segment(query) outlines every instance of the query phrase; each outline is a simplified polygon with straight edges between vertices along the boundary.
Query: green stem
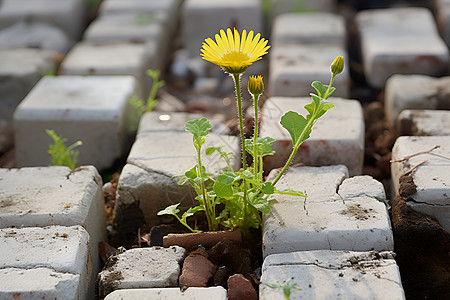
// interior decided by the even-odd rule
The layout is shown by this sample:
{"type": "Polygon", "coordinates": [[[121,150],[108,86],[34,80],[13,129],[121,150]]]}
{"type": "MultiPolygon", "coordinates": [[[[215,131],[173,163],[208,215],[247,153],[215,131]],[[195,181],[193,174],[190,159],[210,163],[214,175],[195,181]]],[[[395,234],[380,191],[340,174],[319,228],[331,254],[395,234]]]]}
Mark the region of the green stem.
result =
{"type": "Polygon", "coordinates": [[[255,178],[258,178],[258,164],[259,162],[257,152],[257,141],[259,125],[258,122],[259,122],[258,117],[258,106],[259,96],[261,95],[254,95],[254,133],[253,150],[254,156],[253,154],[254,168],[254,174],[255,178]]]}
{"type": "MultiPolygon", "coordinates": [[[[312,115],[297,141],[295,145],[293,146],[293,150],[286,163],[283,167],[282,169],[272,183],[274,185],[278,182],[289,166],[296,154],[300,146],[303,142],[304,137],[306,133],[311,131],[312,126],[314,125],[318,118],[315,116],[318,110],[318,108],[316,108],[316,109],[312,115]]],[[[336,75],[332,74],[327,90],[324,96],[325,101],[329,96],[329,92],[331,88],[333,82],[336,75]]]]}
{"type": "MultiPolygon", "coordinates": [[[[206,189],[203,181],[201,182],[201,186],[202,194],[205,208],[206,218],[207,216],[208,227],[210,231],[214,231],[214,227],[212,223],[210,207],[209,203],[209,199],[207,198],[206,189]]],[[[204,178],[203,173],[201,161],[200,149],[197,149],[198,162],[199,170],[199,177],[203,179],[204,178]]]]}
{"type": "Polygon", "coordinates": [[[240,80],[240,74],[234,73],[233,76],[234,81],[236,90],[237,106],[239,119],[240,133],[241,137],[242,153],[242,165],[243,169],[247,169],[246,157],[245,140],[244,129],[243,120],[242,101],[241,97],[240,80]]]}
{"type": "Polygon", "coordinates": [[[195,233],[196,231],[191,228],[187,223],[182,221],[181,218],[177,217],[179,216],[175,214],[174,215],[178,220],[178,221],[192,232],[195,233]]]}
{"type": "Polygon", "coordinates": [[[303,130],[295,145],[293,147],[291,154],[282,169],[272,183],[274,185],[276,184],[287,169],[295,156],[300,146],[303,142],[304,137],[306,133],[310,131],[316,120],[315,116],[311,116],[311,117],[307,124],[303,130]]]}
{"type": "Polygon", "coordinates": [[[244,205],[243,216],[243,220],[242,224],[243,224],[242,228],[241,228],[244,233],[247,232],[248,228],[247,221],[247,213],[248,203],[247,184],[244,178],[244,184],[243,197],[244,205]]]}
{"type": "Polygon", "coordinates": [[[324,99],[326,99],[324,100],[328,99],[329,95],[328,94],[332,86],[332,84],[336,75],[334,74],[332,74],[329,85],[328,86],[327,91],[326,91],[324,99]]]}

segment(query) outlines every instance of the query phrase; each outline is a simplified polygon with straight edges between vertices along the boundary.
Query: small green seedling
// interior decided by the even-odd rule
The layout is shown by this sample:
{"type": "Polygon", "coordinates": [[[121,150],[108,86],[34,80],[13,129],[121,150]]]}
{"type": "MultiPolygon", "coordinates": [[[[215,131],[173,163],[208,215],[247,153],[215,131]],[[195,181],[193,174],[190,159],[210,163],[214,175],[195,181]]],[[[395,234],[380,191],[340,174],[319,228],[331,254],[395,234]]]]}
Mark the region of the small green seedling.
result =
{"type": "Polygon", "coordinates": [[[135,118],[135,123],[131,126],[130,131],[136,131],[140,120],[142,116],[145,112],[151,112],[158,103],[156,99],[157,91],[166,83],[162,80],[159,80],[160,74],[160,70],[147,70],[146,74],[152,78],[152,85],[148,99],[145,101],[136,95],[130,98],[128,102],[133,107],[135,118]]]}
{"type": "Polygon", "coordinates": [[[291,282],[293,278],[291,278],[281,284],[279,282],[271,283],[261,283],[273,289],[280,288],[283,290],[284,296],[285,296],[287,300],[290,300],[290,296],[293,290],[302,290],[298,285],[297,283],[291,282]]]}
{"type": "Polygon", "coordinates": [[[53,139],[53,144],[49,144],[49,148],[48,152],[52,158],[52,165],[57,166],[66,166],[73,170],[76,166],[79,153],[79,151],[74,148],[81,146],[83,142],[78,141],[67,147],[66,146],[67,139],[61,137],[56,134],[54,130],[48,130],[47,128],[46,133],[53,139]]]}

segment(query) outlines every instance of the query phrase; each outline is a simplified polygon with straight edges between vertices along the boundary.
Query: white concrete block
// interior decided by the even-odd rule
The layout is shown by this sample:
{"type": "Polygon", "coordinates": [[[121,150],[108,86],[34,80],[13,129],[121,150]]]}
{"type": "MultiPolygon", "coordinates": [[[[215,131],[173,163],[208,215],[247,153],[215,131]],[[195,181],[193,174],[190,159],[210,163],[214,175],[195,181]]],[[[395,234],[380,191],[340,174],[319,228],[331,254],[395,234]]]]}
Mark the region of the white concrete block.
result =
{"type": "Polygon", "coordinates": [[[392,180],[394,185],[395,192],[397,192],[399,187],[399,181],[400,176],[421,162],[426,161],[425,163],[417,167],[412,173],[412,178],[416,186],[416,193],[412,195],[407,203],[415,210],[435,217],[442,226],[448,231],[450,231],[450,188],[448,184],[450,181],[450,172],[448,171],[450,166],[450,136],[430,136],[416,137],[402,136],[397,139],[393,147],[392,154],[392,160],[398,160],[422,151],[426,151],[435,146],[440,147],[430,152],[447,157],[447,159],[429,154],[423,154],[414,156],[401,162],[395,162],[391,163],[392,180]]]}
{"type": "Polygon", "coordinates": [[[0,31],[0,49],[15,48],[36,48],[38,49],[55,51],[60,54],[64,54],[73,46],[74,42],[63,30],[55,26],[40,22],[32,22],[22,21],[1,30],[0,31]]]}
{"type": "MultiPolygon", "coordinates": [[[[347,179],[347,169],[342,166],[319,167],[308,167],[290,168],[277,185],[278,190],[289,189],[307,192],[308,198],[280,195],[273,195],[277,201],[272,212],[263,216],[263,256],[265,257],[271,254],[310,250],[350,250],[354,251],[387,250],[393,250],[393,237],[389,217],[385,203],[386,199],[380,189],[380,183],[368,177],[347,179]],[[358,188],[361,192],[357,193],[358,188]]],[[[269,177],[273,178],[278,173],[275,169],[269,177]]]]}
{"type": "Polygon", "coordinates": [[[285,45],[315,44],[336,46],[342,49],[346,49],[346,33],[345,20],[343,16],[325,12],[306,12],[304,13],[288,13],[277,16],[274,21],[271,36],[271,44],[275,47],[281,47],[285,45]]]}
{"type": "Polygon", "coordinates": [[[5,120],[12,121],[14,112],[16,108],[23,99],[44,74],[57,67],[51,51],[35,49],[1,49],[0,54],[0,119],[5,120]]]}
{"type": "Polygon", "coordinates": [[[89,240],[89,234],[80,226],[64,227],[66,226],[51,226],[42,228],[33,227],[25,228],[8,228],[0,229],[0,237],[3,242],[0,245],[0,251],[3,255],[0,256],[0,269],[14,268],[19,269],[32,269],[45,268],[53,270],[60,273],[66,273],[79,276],[80,284],[78,293],[81,299],[92,299],[94,290],[93,291],[94,276],[91,263],[88,258],[89,254],[88,246],[89,240]]]}
{"type": "Polygon", "coordinates": [[[156,0],[109,0],[107,1],[103,1],[99,10],[99,15],[102,17],[108,15],[121,14],[125,14],[129,13],[138,14],[144,18],[144,19],[156,12],[162,12],[168,14],[168,27],[170,36],[173,36],[178,25],[180,10],[184,0],[166,0],[162,1],[156,0]]]}
{"type": "MultiPolygon", "coordinates": [[[[355,100],[335,98],[328,99],[336,106],[325,113],[314,126],[312,132],[311,137],[303,143],[293,160],[292,164],[301,163],[313,166],[318,166],[342,164],[347,166],[351,175],[356,175],[361,174],[363,164],[364,148],[364,124],[361,104],[355,100]]],[[[264,167],[266,171],[283,166],[287,160],[292,150],[291,138],[289,134],[279,123],[283,114],[290,110],[296,111],[306,118],[307,112],[303,107],[313,101],[309,98],[279,97],[271,97],[266,101],[262,110],[261,137],[269,136],[277,140],[272,145],[272,149],[276,151],[275,155],[264,157],[264,167]]]]}
{"type": "Polygon", "coordinates": [[[450,109],[450,77],[448,76],[438,78],[424,75],[394,75],[387,80],[385,90],[385,113],[386,119],[390,125],[394,125],[398,116],[404,109],[450,109]]]}
{"type": "Polygon", "coordinates": [[[335,10],[335,0],[304,0],[300,1],[292,0],[270,0],[270,14],[273,18],[281,14],[290,13],[295,12],[293,13],[298,13],[314,11],[320,12],[324,11],[325,12],[331,12],[335,10]]]}
{"type": "MultiPolygon", "coordinates": [[[[301,290],[292,289],[291,299],[375,299],[382,300],[386,299],[399,300],[405,299],[398,267],[394,259],[394,252],[363,252],[318,250],[320,251],[308,251],[271,255],[266,258],[263,265],[261,282],[266,283],[282,283],[290,279],[292,283],[297,283],[301,290]]],[[[282,288],[273,289],[261,283],[259,291],[259,300],[280,300],[285,299],[282,288]]]]}
{"type": "Polygon", "coordinates": [[[134,94],[136,87],[135,79],[131,76],[56,76],[58,77],[43,77],[17,108],[14,118],[15,126],[15,150],[17,166],[45,166],[51,162],[51,158],[47,151],[52,139],[46,134],[45,129],[53,129],[59,135],[69,140],[67,146],[76,141],[80,140],[84,143],[79,149],[78,165],[93,164],[100,170],[111,166],[117,158],[123,154],[129,143],[130,125],[127,119],[129,115],[129,108],[128,99],[134,94]]]}
{"type": "Polygon", "coordinates": [[[171,299],[198,300],[208,299],[215,300],[227,300],[227,291],[221,286],[216,287],[201,288],[193,287],[188,288],[184,291],[181,291],[180,288],[161,288],[139,289],[133,289],[117,290],[109,294],[105,298],[105,300],[123,300],[146,299],[160,300],[171,299]]]}
{"type": "Polygon", "coordinates": [[[0,282],[2,283],[0,289],[0,298],[5,300],[38,299],[77,299],[84,298],[79,295],[80,274],[60,273],[48,268],[23,269],[17,268],[6,268],[0,270],[0,282]]]}
{"type": "Polygon", "coordinates": [[[375,88],[383,88],[387,79],[394,74],[422,74],[436,76],[441,76],[448,72],[449,55],[447,46],[439,36],[434,19],[430,11],[425,8],[399,8],[361,11],[356,16],[356,23],[360,32],[363,61],[364,73],[369,84],[375,88]]]}
{"type": "Polygon", "coordinates": [[[145,74],[147,69],[156,69],[160,68],[159,63],[156,56],[157,52],[157,45],[153,40],[145,44],[141,43],[137,44],[124,42],[110,43],[101,43],[101,44],[86,42],[81,42],[74,46],[70,52],[68,53],[60,67],[59,72],[64,75],[132,75],[137,79],[139,95],[145,100],[151,88],[151,79],[145,74]]]}
{"type": "MultiPolygon", "coordinates": [[[[197,163],[196,152],[192,142],[192,134],[188,132],[166,131],[154,131],[140,134],[133,145],[124,168],[119,179],[118,189],[113,222],[114,233],[119,239],[128,238],[144,223],[150,226],[158,225],[165,222],[173,222],[173,216],[157,216],[157,212],[172,204],[181,203],[180,209],[185,210],[195,204],[194,199],[195,193],[190,184],[178,185],[179,178],[174,176],[183,174],[197,163]],[[130,219],[130,215],[135,216],[130,219]]],[[[240,163],[239,156],[240,152],[239,148],[240,142],[238,138],[234,136],[218,135],[211,132],[206,138],[206,142],[202,148],[202,164],[212,176],[217,176],[220,171],[227,168],[226,162],[220,158],[217,152],[208,156],[204,153],[206,147],[224,145],[223,151],[235,153],[231,160],[232,168],[237,169],[240,163]]]]}
{"type": "Polygon", "coordinates": [[[202,42],[209,37],[214,38],[215,33],[219,33],[220,29],[235,28],[241,32],[245,28],[248,33],[251,29],[256,33],[262,33],[262,10],[260,1],[256,0],[235,0],[221,1],[199,0],[187,0],[184,4],[182,17],[183,21],[182,27],[184,44],[189,57],[196,57],[200,55],[200,50],[202,46],[202,42]]]}
{"type": "Polygon", "coordinates": [[[397,121],[397,127],[400,135],[417,136],[450,136],[450,111],[446,110],[403,110],[399,115],[397,121]]]}
{"type": "MultiPolygon", "coordinates": [[[[284,45],[271,49],[270,58],[268,90],[272,96],[286,96],[291,97],[306,96],[315,91],[310,84],[315,80],[328,84],[331,78],[330,65],[337,56],[341,55],[347,60],[346,50],[340,47],[328,45],[310,44],[300,45],[284,45]]],[[[344,66],[344,71],[335,78],[333,85],[336,89],[332,96],[345,98],[349,96],[350,79],[348,68],[344,66]]]]}
{"type": "MultiPolygon", "coordinates": [[[[165,12],[157,11],[145,17],[137,13],[119,14],[112,14],[99,17],[92,22],[86,30],[84,34],[84,40],[90,42],[98,44],[101,43],[122,42],[137,43],[145,43],[156,44],[156,52],[152,58],[167,62],[170,44],[172,40],[168,30],[169,15],[165,12]]],[[[160,63],[158,68],[162,68],[164,64],[160,63]]]]}
{"type": "Polygon", "coordinates": [[[157,288],[177,286],[180,269],[180,264],[184,258],[185,254],[185,249],[177,246],[173,246],[168,248],[159,247],[139,248],[131,249],[116,255],[109,260],[104,269],[98,276],[99,296],[104,297],[115,290],[124,289],[149,288],[157,288]]]}
{"type": "Polygon", "coordinates": [[[42,23],[54,24],[64,30],[69,36],[75,40],[79,38],[84,26],[84,18],[86,10],[86,1],[82,0],[67,0],[63,1],[57,0],[2,0],[0,8],[0,28],[4,28],[21,21],[30,20],[44,22],[42,23]]]}
{"type": "Polygon", "coordinates": [[[90,251],[92,258],[93,272],[99,272],[101,265],[98,252],[98,243],[106,240],[104,202],[102,188],[102,180],[95,168],[91,166],[85,166],[72,171],[67,167],[45,167],[13,169],[0,169],[0,193],[1,197],[0,202],[1,209],[0,216],[0,228],[15,227],[43,227],[52,225],[71,226],[79,225],[84,227],[90,236],[90,251]]]}

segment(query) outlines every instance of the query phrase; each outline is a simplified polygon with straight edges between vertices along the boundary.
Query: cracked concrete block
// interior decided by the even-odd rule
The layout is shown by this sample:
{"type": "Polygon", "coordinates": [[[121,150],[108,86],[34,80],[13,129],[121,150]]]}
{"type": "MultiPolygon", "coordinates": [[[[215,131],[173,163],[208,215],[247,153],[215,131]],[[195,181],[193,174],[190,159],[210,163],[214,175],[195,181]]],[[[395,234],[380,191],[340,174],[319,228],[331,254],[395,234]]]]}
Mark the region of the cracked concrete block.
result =
{"type": "MultiPolygon", "coordinates": [[[[283,254],[276,254],[268,256],[263,262],[261,282],[266,283],[283,283],[291,279],[291,283],[296,283],[301,290],[292,289],[291,299],[361,299],[382,300],[386,299],[399,300],[405,299],[398,267],[395,261],[393,252],[386,251],[380,252],[364,252],[317,250],[315,251],[306,251],[283,254]]],[[[271,288],[261,283],[259,291],[259,300],[280,300],[285,299],[282,288],[271,288]]]]}
{"type": "Polygon", "coordinates": [[[84,227],[90,236],[90,250],[93,269],[96,273],[100,271],[101,265],[98,252],[98,243],[106,240],[104,201],[102,189],[102,180],[96,169],[92,166],[83,166],[72,171],[68,167],[55,166],[51,167],[43,167],[12,169],[0,169],[0,228],[15,227],[41,227],[53,225],[70,226],[79,225],[84,227]]]}
{"type": "MultiPolygon", "coordinates": [[[[355,100],[335,98],[330,98],[330,102],[334,104],[335,108],[329,110],[314,126],[310,138],[303,143],[293,160],[293,164],[301,163],[312,166],[336,165],[341,164],[346,165],[351,176],[361,174],[363,165],[364,149],[364,124],[361,104],[355,100]]],[[[274,156],[264,156],[264,166],[266,171],[281,167],[285,164],[292,150],[291,135],[280,124],[281,116],[291,109],[306,117],[307,112],[303,107],[311,102],[311,98],[275,97],[271,97],[266,101],[262,110],[261,137],[271,137],[277,140],[271,146],[276,152],[274,156]]]]}
{"type": "MultiPolygon", "coordinates": [[[[434,76],[444,76],[448,71],[449,55],[447,46],[439,35],[430,9],[409,7],[407,8],[397,8],[360,11],[356,16],[356,24],[360,32],[362,57],[365,77],[370,85],[375,88],[382,89],[390,76],[396,74],[422,74],[434,76]]],[[[402,91],[407,91],[403,87],[402,91]]]]}
{"type": "Polygon", "coordinates": [[[83,41],[76,44],[66,56],[59,69],[59,73],[63,75],[79,75],[83,76],[92,75],[131,75],[136,78],[138,94],[144,99],[146,99],[151,87],[151,79],[144,73],[149,69],[158,69],[157,46],[155,41],[149,41],[146,43],[132,43],[122,42],[98,43],[83,41]]]}
{"type": "Polygon", "coordinates": [[[402,136],[397,139],[393,147],[392,154],[392,160],[400,160],[421,152],[429,150],[436,146],[440,147],[430,152],[433,154],[420,154],[401,161],[391,163],[391,167],[392,179],[395,193],[397,193],[399,188],[399,178],[410,169],[417,166],[411,174],[414,183],[416,187],[416,192],[409,197],[407,203],[413,209],[419,212],[427,214],[435,218],[446,230],[450,232],[450,174],[449,170],[450,164],[450,136],[428,136],[418,137],[402,136]],[[446,158],[433,155],[434,154],[448,157],[446,158]],[[424,164],[418,165],[423,162],[424,164]]]}
{"type": "Polygon", "coordinates": [[[409,136],[450,136],[450,111],[444,110],[403,110],[399,115],[397,121],[397,128],[400,135],[409,136]]]}
{"type": "Polygon", "coordinates": [[[386,81],[385,96],[385,113],[386,119],[390,125],[395,125],[398,116],[403,110],[412,109],[427,109],[431,110],[440,109],[450,109],[450,76],[441,77],[439,78],[423,75],[394,75],[386,81]]]}
{"type": "Polygon", "coordinates": [[[49,268],[21,269],[23,268],[6,268],[0,270],[0,282],[2,283],[0,289],[0,298],[5,300],[14,299],[20,300],[23,299],[79,299],[84,298],[79,295],[80,274],[75,274],[57,272],[49,268]]]}
{"type": "Polygon", "coordinates": [[[43,77],[18,107],[14,116],[16,165],[21,167],[26,166],[47,166],[51,161],[51,156],[47,153],[48,146],[53,140],[46,134],[45,129],[52,129],[59,135],[68,140],[66,146],[80,140],[84,143],[79,148],[78,165],[94,165],[100,170],[111,167],[116,160],[121,157],[128,148],[130,143],[130,124],[128,119],[130,114],[128,100],[135,93],[136,83],[132,76],[56,76],[56,77],[43,77]]]}
{"type": "Polygon", "coordinates": [[[133,289],[117,290],[109,294],[105,298],[105,300],[118,300],[147,299],[160,300],[173,299],[196,300],[212,299],[215,300],[227,300],[227,290],[220,286],[203,288],[195,287],[190,287],[183,291],[178,288],[159,288],[137,289],[133,289]]]}
{"type": "MultiPolygon", "coordinates": [[[[343,166],[330,166],[328,167],[305,167],[291,168],[276,185],[278,189],[290,189],[303,191],[307,194],[307,198],[275,194],[274,198],[279,202],[275,204],[272,212],[263,216],[263,256],[265,257],[271,254],[310,250],[350,250],[354,251],[387,250],[393,250],[393,238],[391,226],[386,206],[386,198],[384,192],[381,188],[380,183],[368,176],[359,176],[348,178],[348,170],[343,166]]],[[[274,170],[269,174],[268,181],[277,175],[278,170],[274,170]]]]}
{"type": "MultiPolygon", "coordinates": [[[[197,163],[196,152],[192,142],[192,134],[188,132],[168,131],[148,131],[140,133],[131,150],[124,168],[119,179],[117,196],[114,211],[112,236],[115,242],[122,242],[133,238],[138,228],[145,224],[151,227],[166,222],[173,222],[173,216],[157,216],[157,212],[172,204],[181,203],[179,207],[182,211],[194,205],[195,193],[190,184],[178,185],[179,178],[173,176],[183,174],[197,163]]],[[[239,141],[238,137],[210,133],[202,149],[202,163],[212,176],[217,176],[221,170],[225,170],[227,166],[224,160],[219,158],[217,151],[211,155],[204,155],[206,147],[224,145],[223,151],[233,152],[236,157],[231,157],[232,168],[237,169],[240,163],[239,156],[239,141]]]]}
{"type": "Polygon", "coordinates": [[[12,121],[14,112],[16,108],[42,76],[57,66],[51,51],[35,49],[2,49],[0,53],[0,120],[12,121]]]}
{"type": "MultiPolygon", "coordinates": [[[[312,92],[317,93],[311,86],[312,80],[318,80],[328,85],[331,75],[330,70],[330,66],[334,59],[340,55],[344,57],[346,62],[348,58],[345,48],[333,45],[314,44],[284,45],[275,45],[270,51],[269,79],[268,88],[272,96],[297,97],[306,97],[312,92]]],[[[349,74],[348,67],[344,67],[343,72],[336,77],[333,84],[336,89],[332,96],[345,98],[349,97],[350,78],[349,74]]]]}
{"type": "Polygon", "coordinates": [[[184,258],[185,254],[185,249],[177,246],[172,246],[168,248],[159,247],[137,248],[128,250],[110,257],[103,270],[98,276],[98,282],[99,296],[102,298],[115,290],[125,289],[148,288],[160,288],[177,286],[180,269],[180,264],[184,258]]]}
{"type": "Polygon", "coordinates": [[[184,44],[189,57],[199,57],[199,51],[204,40],[209,37],[213,38],[215,34],[219,33],[220,29],[233,28],[237,28],[240,32],[245,28],[248,33],[251,29],[256,33],[262,33],[263,29],[262,22],[263,17],[261,3],[257,0],[235,0],[221,1],[199,0],[189,0],[184,3],[182,15],[183,21],[182,27],[184,44]]]}
{"type": "MultiPolygon", "coordinates": [[[[72,275],[78,275],[80,282],[77,293],[79,294],[80,299],[93,299],[94,295],[94,274],[92,271],[92,263],[89,258],[89,234],[80,226],[50,226],[41,228],[34,227],[22,228],[6,228],[0,229],[0,238],[3,242],[0,245],[0,269],[12,268],[29,270],[34,269],[46,268],[55,272],[72,275]]],[[[36,271],[36,273],[44,272],[46,271],[36,271]]],[[[45,282],[44,276],[41,281],[45,282]]]]}
{"type": "Polygon", "coordinates": [[[325,12],[307,12],[303,13],[286,13],[278,16],[274,21],[271,34],[271,44],[275,47],[282,47],[286,45],[315,44],[326,45],[333,45],[345,50],[346,44],[346,30],[344,17],[336,14],[325,12]]]}
{"type": "Polygon", "coordinates": [[[85,25],[86,1],[82,0],[67,0],[63,1],[53,0],[2,0],[0,8],[0,28],[4,28],[12,25],[18,22],[30,20],[50,24],[54,24],[61,28],[68,35],[75,40],[79,39],[85,25]]]}

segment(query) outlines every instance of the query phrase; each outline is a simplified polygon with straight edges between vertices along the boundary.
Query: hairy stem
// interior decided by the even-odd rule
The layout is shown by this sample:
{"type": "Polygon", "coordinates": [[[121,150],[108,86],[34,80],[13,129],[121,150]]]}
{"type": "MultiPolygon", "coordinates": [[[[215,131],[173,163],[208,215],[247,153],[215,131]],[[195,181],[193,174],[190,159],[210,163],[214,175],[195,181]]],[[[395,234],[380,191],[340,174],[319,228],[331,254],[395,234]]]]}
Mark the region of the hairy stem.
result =
{"type": "Polygon", "coordinates": [[[255,178],[258,178],[258,164],[259,162],[257,152],[257,141],[259,125],[258,122],[259,122],[258,117],[258,113],[259,106],[258,108],[259,95],[257,95],[254,99],[254,134],[253,139],[254,137],[253,145],[253,149],[254,157],[253,155],[254,172],[255,178]]]}
{"type": "Polygon", "coordinates": [[[232,74],[234,80],[236,92],[237,104],[240,131],[241,139],[242,151],[241,156],[242,154],[241,160],[242,158],[242,166],[245,170],[247,168],[246,157],[245,140],[244,129],[243,120],[242,101],[241,97],[240,78],[240,74],[232,74]]]}

